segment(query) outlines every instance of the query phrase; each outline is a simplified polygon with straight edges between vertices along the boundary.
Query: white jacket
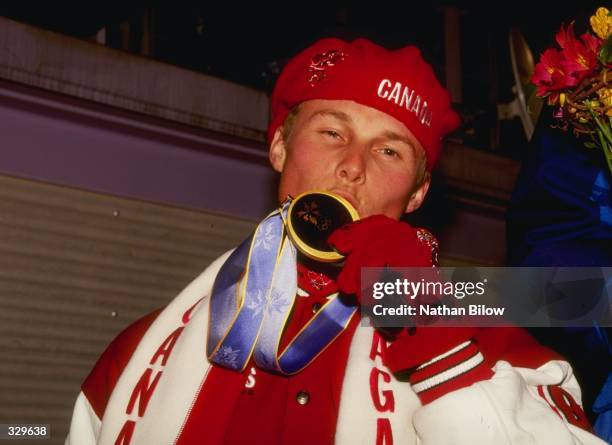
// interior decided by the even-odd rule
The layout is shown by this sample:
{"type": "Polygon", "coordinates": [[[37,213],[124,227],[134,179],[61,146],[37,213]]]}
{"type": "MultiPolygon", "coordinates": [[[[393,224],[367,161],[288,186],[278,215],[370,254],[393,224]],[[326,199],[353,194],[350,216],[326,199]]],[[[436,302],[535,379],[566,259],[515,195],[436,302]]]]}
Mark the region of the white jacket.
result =
{"type": "MultiPolygon", "coordinates": [[[[517,368],[504,361],[496,362],[493,378],[447,394],[424,407],[408,382],[401,382],[392,377],[388,383],[382,378],[378,380],[378,397],[394,397],[394,412],[376,410],[369,379],[373,372],[390,374],[378,357],[369,359],[374,333],[372,328],[359,326],[353,336],[343,384],[335,440],[336,445],[374,445],[379,443],[444,445],[507,444],[605,444],[594,435],[569,423],[546,389],[557,385],[579,402],[580,391],[569,364],[562,361],[550,361],[536,369],[517,368]],[[381,425],[391,427],[381,433],[381,425]]],[[[116,385],[101,419],[97,416],[86,395],[82,391],[77,400],[66,445],[112,445],[117,443],[150,445],[175,443],[188,416],[190,409],[212,365],[205,360],[194,360],[194,356],[206,358],[206,339],[209,297],[216,274],[229,254],[225,254],[212,264],[168,305],[155,320],[142,339],[116,385]],[[173,332],[182,327],[180,334],[164,366],[159,359],[150,366],[151,359],[173,332]],[[132,398],[131,414],[125,414],[132,398]],[[117,439],[124,430],[123,442],[117,439]]]]}

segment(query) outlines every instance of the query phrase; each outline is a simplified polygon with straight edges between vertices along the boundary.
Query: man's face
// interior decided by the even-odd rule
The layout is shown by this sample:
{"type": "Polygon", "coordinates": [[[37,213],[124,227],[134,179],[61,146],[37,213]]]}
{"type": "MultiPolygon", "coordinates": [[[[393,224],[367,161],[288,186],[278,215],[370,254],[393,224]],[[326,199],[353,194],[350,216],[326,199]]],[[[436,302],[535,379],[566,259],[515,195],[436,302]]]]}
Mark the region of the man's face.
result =
{"type": "Polygon", "coordinates": [[[278,196],[281,202],[289,195],[294,197],[303,192],[316,189],[334,192],[346,198],[357,210],[361,218],[381,213],[396,220],[405,212],[411,212],[421,205],[429,185],[429,180],[424,181],[415,191],[416,181],[424,153],[421,145],[405,125],[393,117],[378,110],[348,100],[313,100],[302,103],[288,141],[284,142],[280,128],[276,133],[270,148],[270,160],[274,169],[281,173],[278,196]]]}

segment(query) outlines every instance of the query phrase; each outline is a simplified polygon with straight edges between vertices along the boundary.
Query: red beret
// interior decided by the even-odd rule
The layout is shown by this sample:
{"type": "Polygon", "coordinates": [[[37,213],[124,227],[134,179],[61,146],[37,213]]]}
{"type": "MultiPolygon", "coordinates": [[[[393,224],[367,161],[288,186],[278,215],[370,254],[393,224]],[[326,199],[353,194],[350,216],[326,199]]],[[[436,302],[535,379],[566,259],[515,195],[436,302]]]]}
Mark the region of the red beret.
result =
{"type": "Polygon", "coordinates": [[[457,128],[460,122],[459,116],[451,107],[450,97],[446,89],[440,85],[432,69],[423,59],[418,48],[411,45],[398,50],[388,50],[365,39],[359,39],[349,42],[333,38],[327,38],[318,41],[291,59],[282,71],[274,89],[271,100],[271,118],[268,130],[268,141],[272,141],[276,129],[282,125],[290,110],[302,102],[315,99],[340,100],[351,100],[387,113],[402,122],[414,135],[424,147],[427,157],[427,167],[430,171],[438,159],[443,136],[457,128]]]}

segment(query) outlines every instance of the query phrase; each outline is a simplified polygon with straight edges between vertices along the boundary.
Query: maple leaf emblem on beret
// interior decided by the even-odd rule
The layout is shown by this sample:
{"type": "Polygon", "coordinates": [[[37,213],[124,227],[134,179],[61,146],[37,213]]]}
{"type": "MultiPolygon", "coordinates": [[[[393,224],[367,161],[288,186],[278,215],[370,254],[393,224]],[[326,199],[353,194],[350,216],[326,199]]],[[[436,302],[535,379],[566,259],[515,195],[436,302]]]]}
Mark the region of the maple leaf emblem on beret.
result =
{"type": "Polygon", "coordinates": [[[307,81],[313,86],[325,79],[327,76],[326,70],[330,67],[336,66],[339,62],[343,61],[346,56],[344,53],[336,49],[316,54],[313,58],[307,70],[308,76],[307,81]]]}

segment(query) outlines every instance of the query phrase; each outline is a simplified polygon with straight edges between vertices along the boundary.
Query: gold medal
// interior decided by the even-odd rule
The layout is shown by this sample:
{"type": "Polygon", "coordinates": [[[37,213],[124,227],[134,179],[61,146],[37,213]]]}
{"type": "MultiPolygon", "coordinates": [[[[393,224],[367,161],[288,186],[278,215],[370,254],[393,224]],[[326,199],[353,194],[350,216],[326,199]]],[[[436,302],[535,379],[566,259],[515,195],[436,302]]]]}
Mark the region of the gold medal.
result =
{"type": "Polygon", "coordinates": [[[360,219],[356,209],[345,198],[330,192],[322,191],[310,191],[297,196],[290,205],[287,216],[287,229],[290,237],[297,249],[309,258],[322,262],[337,262],[345,258],[326,242],[328,238],[336,229],[360,219]]]}

